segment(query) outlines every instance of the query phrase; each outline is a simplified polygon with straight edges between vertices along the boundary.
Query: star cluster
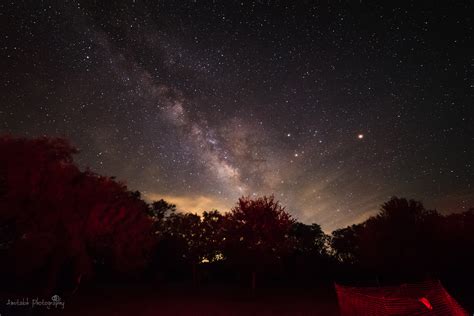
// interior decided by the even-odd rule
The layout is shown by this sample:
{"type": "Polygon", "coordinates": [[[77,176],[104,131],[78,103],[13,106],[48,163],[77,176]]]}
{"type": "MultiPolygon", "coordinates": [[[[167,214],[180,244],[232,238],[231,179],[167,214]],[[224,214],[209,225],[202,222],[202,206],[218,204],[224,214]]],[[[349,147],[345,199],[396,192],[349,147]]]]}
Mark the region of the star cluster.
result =
{"type": "Polygon", "coordinates": [[[229,210],[239,196],[274,194],[299,221],[320,223],[327,231],[365,219],[393,194],[421,199],[429,206],[451,211],[462,210],[474,205],[474,143],[472,31],[472,3],[460,2],[429,6],[418,4],[315,4],[302,1],[269,3],[265,1],[67,1],[49,4],[42,2],[0,4],[2,22],[0,132],[26,136],[51,135],[68,137],[81,151],[77,158],[81,166],[126,181],[131,189],[140,190],[148,200],[164,198],[178,204],[179,209],[196,212],[212,209],[229,210]]]}

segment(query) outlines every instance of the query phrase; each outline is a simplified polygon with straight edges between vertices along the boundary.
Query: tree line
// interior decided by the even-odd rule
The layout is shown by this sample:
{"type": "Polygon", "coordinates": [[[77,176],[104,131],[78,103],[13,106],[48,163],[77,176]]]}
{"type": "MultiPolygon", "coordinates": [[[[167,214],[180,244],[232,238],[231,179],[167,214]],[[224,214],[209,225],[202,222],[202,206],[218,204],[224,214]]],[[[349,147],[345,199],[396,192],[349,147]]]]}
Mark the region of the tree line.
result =
{"type": "Polygon", "coordinates": [[[394,197],[382,205],[379,213],[360,223],[325,234],[318,224],[304,224],[293,218],[273,196],[255,198],[241,197],[229,212],[209,211],[201,215],[177,212],[176,206],[163,200],[146,203],[138,191],[131,191],[122,183],[111,177],[105,177],[87,170],[81,171],[72,160],[77,151],[66,139],[46,137],[31,139],[3,136],[0,140],[0,250],[2,287],[44,293],[73,292],[81,282],[99,279],[110,280],[153,280],[158,283],[181,282],[195,285],[214,282],[240,284],[254,288],[271,284],[309,286],[341,279],[347,282],[382,280],[407,280],[426,277],[472,281],[474,261],[474,209],[445,216],[434,210],[427,210],[421,202],[394,197]]]}

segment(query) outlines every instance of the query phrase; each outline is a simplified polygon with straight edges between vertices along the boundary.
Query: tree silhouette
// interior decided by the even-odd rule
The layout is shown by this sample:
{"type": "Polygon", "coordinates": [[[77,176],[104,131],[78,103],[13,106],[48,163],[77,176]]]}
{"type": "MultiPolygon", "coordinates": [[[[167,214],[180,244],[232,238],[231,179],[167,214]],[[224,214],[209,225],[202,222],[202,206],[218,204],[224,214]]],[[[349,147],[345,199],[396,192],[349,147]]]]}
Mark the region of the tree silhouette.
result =
{"type": "Polygon", "coordinates": [[[293,251],[301,255],[308,256],[312,256],[316,255],[319,256],[323,255],[327,255],[327,249],[328,237],[322,230],[320,225],[314,223],[310,225],[307,225],[299,222],[295,222],[292,226],[290,233],[290,237],[294,238],[293,251]]]}
{"type": "Polygon", "coordinates": [[[358,232],[362,229],[362,225],[352,225],[345,228],[338,229],[333,232],[331,238],[331,246],[332,254],[338,261],[349,264],[354,264],[358,262],[359,258],[359,239],[358,232]]]}
{"type": "Polygon", "coordinates": [[[15,281],[24,280],[19,285],[26,289],[36,279],[38,284],[45,284],[43,290],[50,293],[61,283],[77,283],[82,276],[92,275],[94,265],[104,265],[111,271],[130,272],[141,267],[146,263],[147,253],[153,242],[151,238],[151,221],[146,214],[147,205],[126,189],[125,185],[114,181],[110,178],[98,176],[89,171],[81,172],[73,162],[72,155],[78,151],[65,140],[56,138],[29,139],[6,137],[1,137],[0,142],[0,158],[1,182],[5,188],[0,196],[0,219],[2,235],[2,244],[5,248],[3,264],[10,265],[9,271],[15,271],[15,281]],[[71,281],[65,282],[66,275],[71,281]]]}
{"type": "Polygon", "coordinates": [[[329,238],[318,224],[297,223],[272,196],[256,198],[242,197],[230,212],[221,214],[217,211],[204,212],[201,216],[189,213],[178,213],[175,205],[162,199],[149,205],[142,200],[140,192],[128,190],[126,186],[112,178],[98,175],[88,170],[82,171],[73,163],[73,155],[78,151],[62,138],[46,138],[28,139],[0,136],[0,270],[3,287],[13,285],[36,292],[42,290],[47,294],[68,292],[78,284],[83,277],[89,277],[96,273],[117,278],[141,273],[149,262],[150,253],[154,253],[154,265],[150,267],[169,278],[192,279],[195,285],[200,278],[199,270],[226,272],[229,276],[251,275],[252,290],[256,287],[257,275],[268,276],[272,273],[286,271],[287,276],[302,282],[309,278],[313,282],[327,271],[332,271],[348,276],[353,280],[359,277],[403,281],[427,276],[436,278],[474,283],[472,269],[474,262],[474,209],[463,212],[444,216],[436,211],[428,210],[418,201],[394,197],[380,206],[380,212],[361,223],[335,230],[329,238]],[[329,265],[338,266],[332,270],[329,265]]]}
{"type": "Polygon", "coordinates": [[[230,213],[226,214],[224,220],[224,228],[225,240],[223,245],[224,255],[232,262],[240,266],[246,266],[251,269],[252,277],[252,289],[256,288],[256,281],[257,271],[266,265],[270,265],[280,260],[282,256],[290,251],[292,241],[289,234],[294,221],[291,217],[273,196],[268,197],[264,196],[253,200],[245,197],[240,198],[237,204],[230,213]]]}
{"type": "MultiPolygon", "coordinates": [[[[209,212],[204,212],[202,218],[198,215],[189,213],[172,213],[163,220],[158,233],[160,241],[158,245],[156,258],[159,262],[168,261],[168,267],[163,267],[169,270],[174,261],[182,264],[191,266],[193,284],[198,284],[198,265],[204,262],[214,262],[222,259],[222,253],[220,249],[222,242],[222,223],[223,217],[217,210],[209,212]]],[[[170,204],[164,201],[160,203],[168,209],[170,204]]]]}
{"type": "Polygon", "coordinates": [[[152,202],[149,213],[152,218],[156,221],[160,221],[164,219],[167,215],[174,213],[176,210],[176,205],[174,204],[169,203],[162,199],[160,199],[160,200],[152,202]]]}
{"type": "Polygon", "coordinates": [[[201,253],[202,257],[202,261],[214,262],[219,261],[223,259],[222,247],[224,242],[223,227],[224,216],[216,210],[208,212],[204,212],[202,216],[201,229],[201,240],[202,248],[201,253]]]}
{"type": "Polygon", "coordinates": [[[453,274],[458,278],[466,280],[472,284],[474,281],[474,277],[472,274],[472,267],[474,264],[474,253],[470,250],[474,248],[474,209],[472,208],[464,212],[452,214],[447,216],[434,227],[435,233],[432,234],[432,238],[436,241],[437,255],[434,260],[437,264],[438,271],[441,276],[445,276],[453,274]]]}
{"type": "Polygon", "coordinates": [[[314,280],[317,278],[324,278],[323,274],[329,263],[330,256],[328,247],[329,241],[329,237],[324,233],[319,225],[314,223],[310,225],[304,224],[296,221],[292,226],[289,235],[292,240],[291,250],[287,257],[287,264],[290,265],[287,273],[297,277],[300,282],[304,282],[310,275],[314,280]]]}
{"type": "Polygon", "coordinates": [[[360,224],[337,230],[332,234],[332,248],[336,257],[341,261],[348,263],[356,263],[378,275],[382,275],[394,277],[412,277],[416,275],[430,274],[434,269],[432,261],[436,245],[435,228],[442,219],[440,215],[435,211],[426,210],[421,202],[394,197],[382,205],[379,213],[360,224]]]}
{"type": "Polygon", "coordinates": [[[403,223],[412,222],[420,219],[427,212],[421,202],[413,200],[412,199],[408,200],[404,198],[393,197],[382,205],[380,211],[377,215],[377,218],[381,219],[390,220],[396,222],[403,223]]]}

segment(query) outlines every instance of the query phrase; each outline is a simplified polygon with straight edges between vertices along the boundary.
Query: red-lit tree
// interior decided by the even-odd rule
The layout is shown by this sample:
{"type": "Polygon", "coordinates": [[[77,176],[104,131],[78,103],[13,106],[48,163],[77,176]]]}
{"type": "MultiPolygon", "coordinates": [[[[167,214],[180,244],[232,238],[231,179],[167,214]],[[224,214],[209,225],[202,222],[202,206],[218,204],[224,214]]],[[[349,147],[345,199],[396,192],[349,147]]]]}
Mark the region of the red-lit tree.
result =
{"type": "Polygon", "coordinates": [[[15,284],[21,279],[25,282],[22,289],[36,280],[38,284],[46,282],[45,291],[50,292],[58,287],[58,283],[77,283],[81,277],[92,274],[94,264],[105,264],[112,270],[126,272],[131,271],[143,265],[153,241],[151,237],[151,221],[146,214],[148,207],[146,203],[133,196],[124,185],[106,177],[99,176],[88,171],[82,173],[73,162],[72,155],[77,152],[66,140],[46,137],[35,139],[14,138],[6,136],[0,138],[0,235],[4,258],[3,264],[10,265],[9,271],[15,271],[15,284]]]}
{"type": "Polygon", "coordinates": [[[289,235],[292,225],[294,221],[291,217],[273,196],[268,197],[264,197],[253,199],[243,197],[239,199],[238,203],[230,212],[226,214],[223,223],[225,240],[223,244],[224,255],[229,261],[241,266],[246,266],[251,269],[252,279],[252,289],[255,289],[257,272],[262,267],[276,263],[281,259],[282,255],[286,254],[291,248],[292,241],[289,235]]]}

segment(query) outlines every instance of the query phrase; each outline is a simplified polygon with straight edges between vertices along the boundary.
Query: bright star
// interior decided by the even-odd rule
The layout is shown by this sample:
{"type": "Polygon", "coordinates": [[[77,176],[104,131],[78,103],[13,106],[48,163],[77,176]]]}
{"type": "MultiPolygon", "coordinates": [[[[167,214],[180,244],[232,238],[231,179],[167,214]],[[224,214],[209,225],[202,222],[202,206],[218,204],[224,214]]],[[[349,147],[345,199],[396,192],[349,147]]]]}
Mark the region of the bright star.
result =
{"type": "Polygon", "coordinates": [[[358,134],[357,138],[358,136],[358,139],[363,139],[364,137],[364,135],[362,134],[358,134]]]}

